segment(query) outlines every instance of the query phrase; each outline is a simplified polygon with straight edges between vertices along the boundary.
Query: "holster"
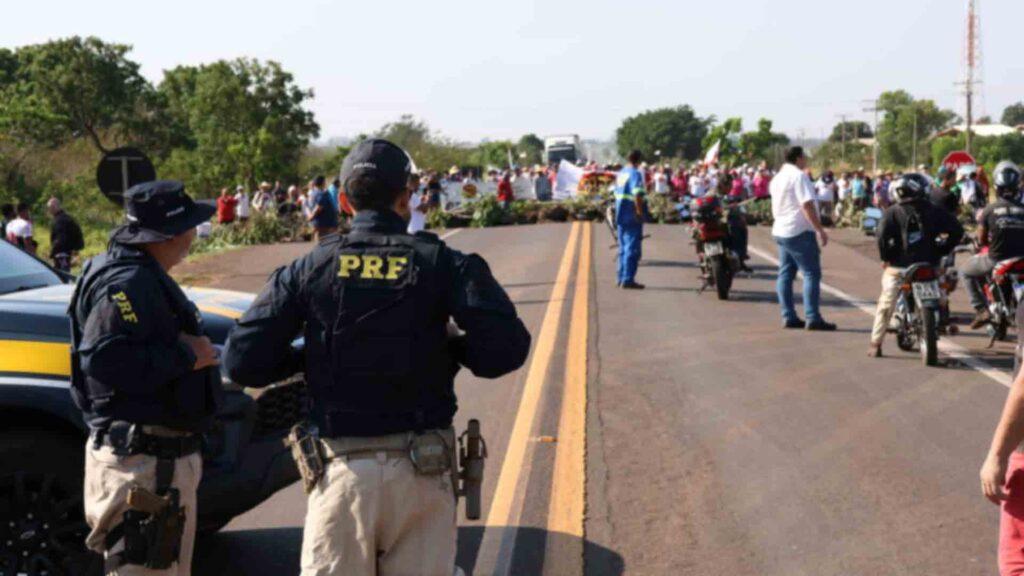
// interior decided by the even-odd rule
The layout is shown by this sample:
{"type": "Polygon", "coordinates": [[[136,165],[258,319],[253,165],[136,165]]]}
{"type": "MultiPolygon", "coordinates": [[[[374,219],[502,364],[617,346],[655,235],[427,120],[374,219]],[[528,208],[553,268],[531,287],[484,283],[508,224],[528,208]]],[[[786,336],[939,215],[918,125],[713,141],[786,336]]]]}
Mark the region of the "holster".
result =
{"type": "Polygon", "coordinates": [[[310,494],[325,472],[325,461],[318,433],[315,428],[307,428],[301,424],[297,424],[291,429],[288,440],[291,448],[292,456],[296,463],[303,482],[304,493],[310,494]]]}
{"type": "Polygon", "coordinates": [[[131,564],[159,570],[169,568],[178,560],[186,517],[184,508],[180,502],[180,492],[171,486],[176,459],[158,456],[156,467],[156,493],[135,485],[130,488],[127,497],[128,510],[124,513],[122,522],[106,535],[106,549],[111,550],[119,540],[123,541],[124,550],[108,558],[108,569],[125,564],[131,564]]]}
{"type": "Polygon", "coordinates": [[[178,489],[170,488],[165,496],[160,496],[136,486],[131,489],[128,498],[129,509],[125,512],[123,522],[123,534],[124,550],[122,554],[122,561],[127,564],[141,565],[153,569],[167,569],[178,560],[185,521],[185,510],[180,505],[180,495],[178,489]]]}
{"type": "Polygon", "coordinates": [[[481,490],[487,453],[486,443],[481,434],[479,421],[475,419],[470,419],[467,424],[467,429],[459,438],[459,467],[458,476],[461,481],[461,486],[457,485],[457,494],[465,499],[465,510],[466,518],[470,520],[478,520],[481,515],[481,490]]]}

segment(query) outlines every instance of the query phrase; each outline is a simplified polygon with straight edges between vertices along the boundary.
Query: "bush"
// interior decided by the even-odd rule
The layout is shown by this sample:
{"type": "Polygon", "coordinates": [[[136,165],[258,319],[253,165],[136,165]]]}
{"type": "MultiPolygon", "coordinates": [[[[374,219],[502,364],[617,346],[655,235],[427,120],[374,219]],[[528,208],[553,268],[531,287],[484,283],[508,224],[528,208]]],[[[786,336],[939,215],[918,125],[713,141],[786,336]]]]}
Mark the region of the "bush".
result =
{"type": "Polygon", "coordinates": [[[214,224],[213,229],[209,237],[200,239],[194,244],[193,252],[198,254],[227,249],[233,247],[275,243],[285,240],[294,239],[298,236],[296,226],[301,227],[301,222],[298,218],[280,217],[274,214],[254,212],[252,217],[246,223],[214,224]]]}
{"type": "Polygon", "coordinates": [[[488,227],[497,226],[506,223],[506,216],[504,210],[495,196],[486,196],[473,204],[472,226],[477,227],[488,227]]]}

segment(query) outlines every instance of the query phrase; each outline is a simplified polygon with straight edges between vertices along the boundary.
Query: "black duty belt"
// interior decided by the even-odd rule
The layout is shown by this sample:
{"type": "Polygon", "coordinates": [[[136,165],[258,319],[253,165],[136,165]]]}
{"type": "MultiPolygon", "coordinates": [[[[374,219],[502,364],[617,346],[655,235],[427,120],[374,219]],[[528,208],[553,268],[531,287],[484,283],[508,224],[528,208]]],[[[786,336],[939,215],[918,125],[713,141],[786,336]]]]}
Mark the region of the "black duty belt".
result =
{"type": "Polygon", "coordinates": [[[201,451],[203,440],[202,435],[196,434],[169,437],[150,434],[143,431],[141,426],[134,424],[117,422],[105,429],[91,431],[90,439],[94,447],[110,446],[115,454],[124,456],[140,454],[150,455],[162,459],[177,459],[201,451]]]}

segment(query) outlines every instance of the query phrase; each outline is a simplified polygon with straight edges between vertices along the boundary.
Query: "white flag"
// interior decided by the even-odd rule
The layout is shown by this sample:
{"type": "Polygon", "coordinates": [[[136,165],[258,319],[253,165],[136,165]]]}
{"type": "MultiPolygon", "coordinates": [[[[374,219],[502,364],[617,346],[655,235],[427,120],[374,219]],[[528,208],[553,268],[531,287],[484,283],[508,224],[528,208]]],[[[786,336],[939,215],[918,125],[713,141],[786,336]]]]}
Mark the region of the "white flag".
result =
{"type": "Polygon", "coordinates": [[[705,165],[709,165],[714,162],[718,162],[719,151],[720,149],[721,139],[710,148],[705,157],[704,161],[705,165]]]}

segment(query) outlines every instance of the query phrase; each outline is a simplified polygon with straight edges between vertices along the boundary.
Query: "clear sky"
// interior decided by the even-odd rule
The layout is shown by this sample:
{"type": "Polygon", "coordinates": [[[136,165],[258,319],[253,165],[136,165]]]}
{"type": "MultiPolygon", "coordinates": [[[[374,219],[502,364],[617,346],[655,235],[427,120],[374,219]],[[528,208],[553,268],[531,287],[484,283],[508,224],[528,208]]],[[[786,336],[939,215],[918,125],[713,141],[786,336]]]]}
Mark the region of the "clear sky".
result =
{"type": "MultiPolygon", "coordinates": [[[[371,132],[406,112],[426,120],[434,130],[460,140],[515,138],[529,131],[539,134],[578,133],[583,137],[610,138],[623,118],[653,107],[691,104],[700,115],[742,116],[748,129],[763,115],[792,136],[819,137],[838,121],[838,114],[869,120],[862,101],[897,87],[963,113],[955,82],[961,73],[966,0],[705,0],[536,1],[438,0],[425,1],[227,0],[140,2],[14,0],[3,3],[0,42],[9,47],[78,34],[132,45],[145,75],[156,83],[165,68],[241,56],[277,60],[296,75],[299,85],[315,89],[313,107],[325,138],[371,132]]],[[[984,57],[982,109],[997,118],[1007,104],[1024,99],[1024,3],[1020,0],[980,0],[984,57]]]]}

